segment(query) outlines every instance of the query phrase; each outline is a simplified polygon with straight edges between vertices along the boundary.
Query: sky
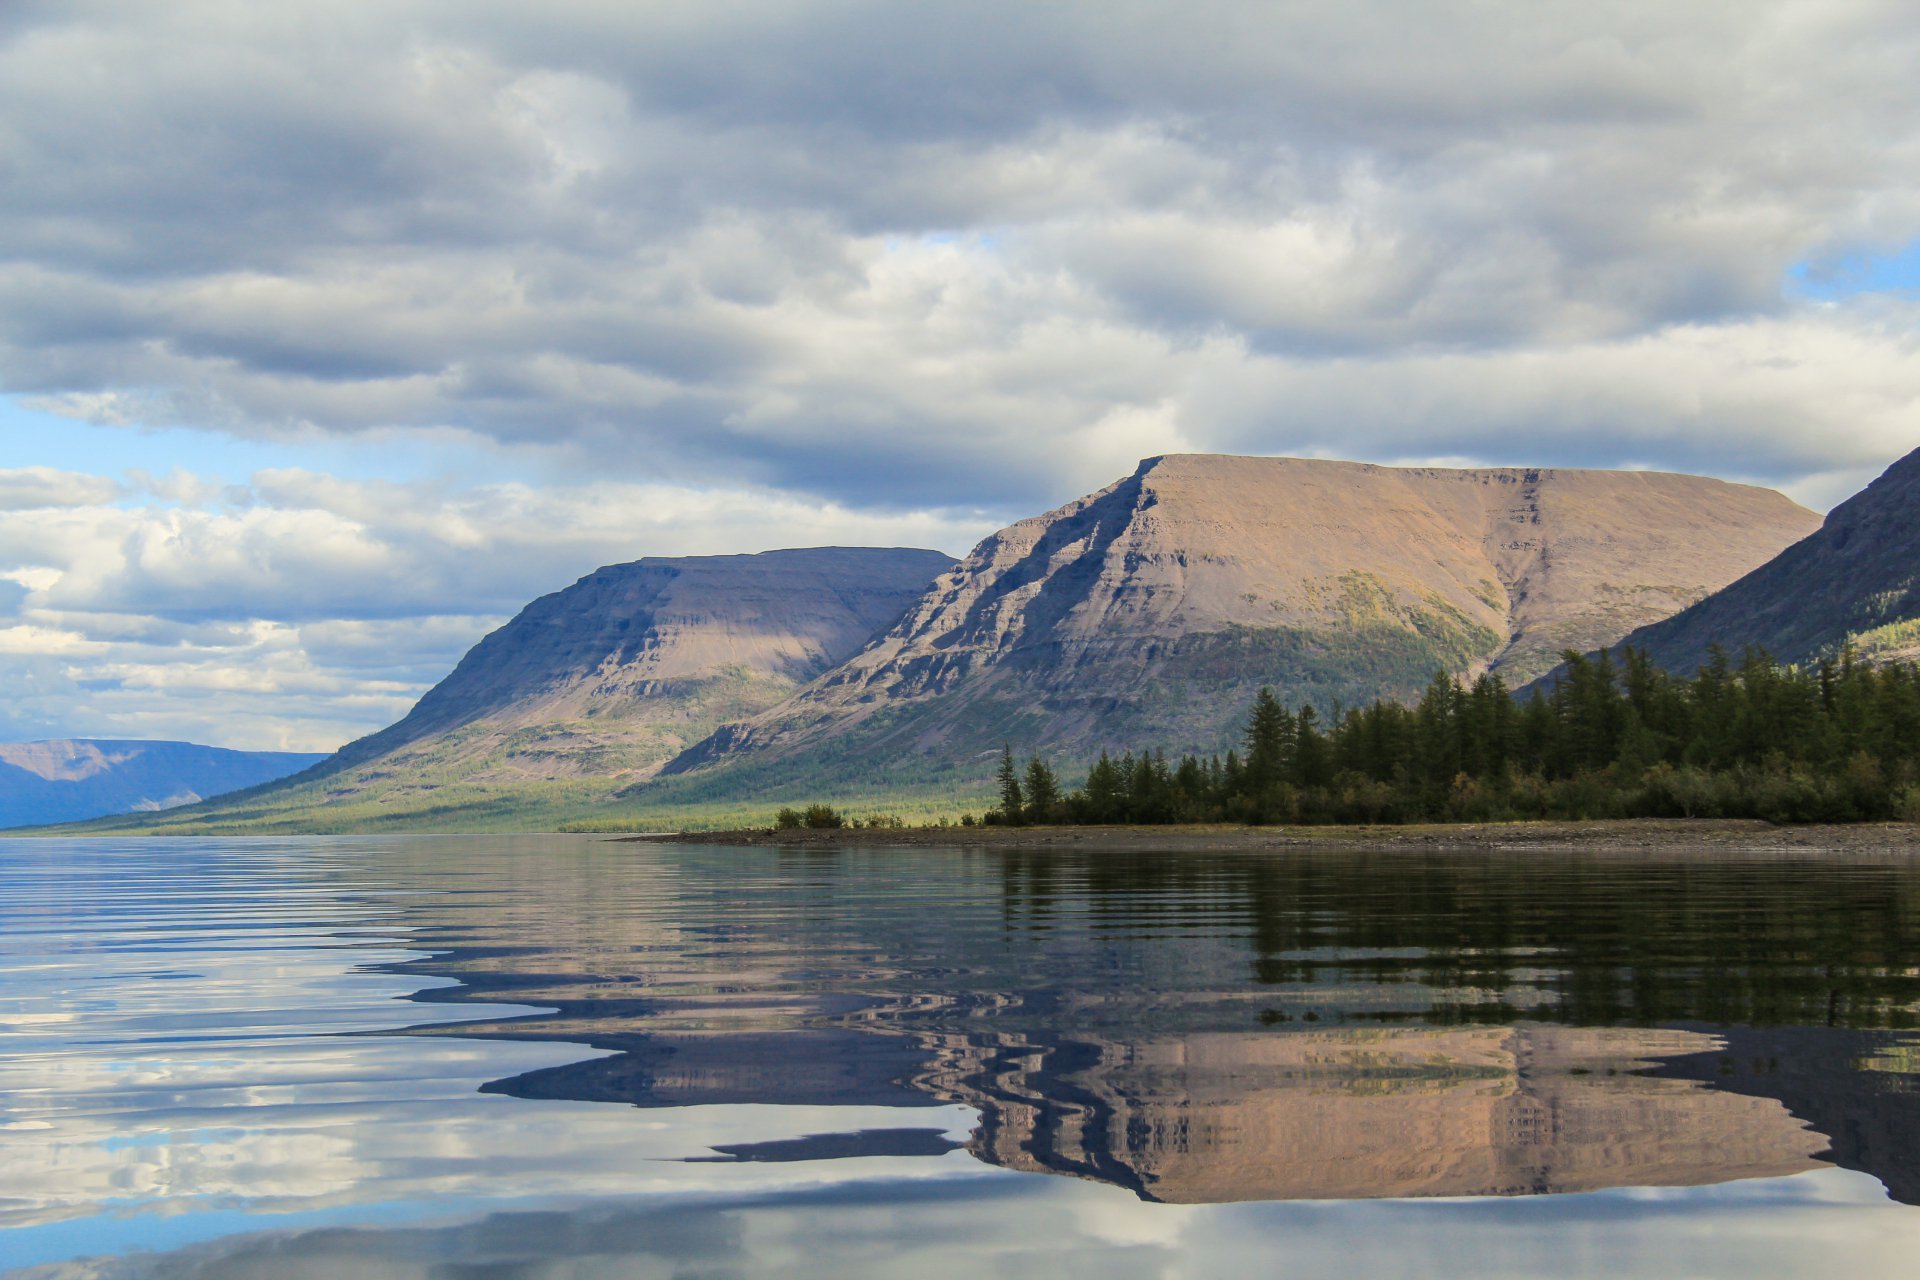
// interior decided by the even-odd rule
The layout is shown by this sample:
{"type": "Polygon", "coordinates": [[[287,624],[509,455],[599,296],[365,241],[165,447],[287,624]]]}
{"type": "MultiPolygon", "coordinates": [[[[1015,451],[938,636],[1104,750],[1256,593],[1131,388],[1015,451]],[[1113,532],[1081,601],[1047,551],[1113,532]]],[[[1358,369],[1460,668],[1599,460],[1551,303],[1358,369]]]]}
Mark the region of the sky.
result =
{"type": "Polygon", "coordinates": [[[1825,510],[1920,440],[1920,17],[1908,3],[1843,0],[1215,3],[784,0],[332,0],[12,1],[0,7],[0,680],[0,737],[178,738],[246,748],[327,749],[393,721],[477,639],[528,601],[611,561],[824,544],[926,545],[958,554],[995,527],[1099,488],[1159,452],[1214,451],[1450,464],[1664,468],[1772,486],[1825,510]]]}

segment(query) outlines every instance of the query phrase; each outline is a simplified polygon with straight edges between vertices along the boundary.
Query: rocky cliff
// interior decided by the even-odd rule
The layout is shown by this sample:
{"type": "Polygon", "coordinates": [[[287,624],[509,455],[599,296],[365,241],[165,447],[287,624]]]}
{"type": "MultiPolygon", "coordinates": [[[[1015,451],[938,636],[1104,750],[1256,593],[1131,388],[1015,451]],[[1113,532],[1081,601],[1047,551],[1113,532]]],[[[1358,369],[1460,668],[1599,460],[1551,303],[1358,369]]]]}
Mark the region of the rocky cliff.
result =
{"type": "Polygon", "coordinates": [[[1176,752],[1224,750],[1257,687],[1321,704],[1413,695],[1436,672],[1498,671],[1516,685],[1550,668],[1560,650],[1605,645],[1722,587],[1817,527],[1817,517],[1775,492],[1696,477],[1640,472],[1409,469],[1298,459],[1178,455],[1151,459],[1109,488],[991,535],[884,635],[777,708],[721,731],[667,767],[669,773],[798,753],[901,773],[977,758],[1007,742],[1081,759],[1102,748],[1154,744],[1176,752]]]}
{"type": "Polygon", "coordinates": [[[1690,674],[1709,659],[1709,647],[1717,643],[1737,658],[1744,646],[1759,646],[1781,661],[1798,662],[1836,654],[1849,643],[1870,660],[1920,659],[1920,453],[1920,449],[1898,461],[1863,491],[1834,509],[1819,530],[1724,589],[1670,618],[1632,632],[1624,643],[1644,649],[1669,670],[1690,674]]]}

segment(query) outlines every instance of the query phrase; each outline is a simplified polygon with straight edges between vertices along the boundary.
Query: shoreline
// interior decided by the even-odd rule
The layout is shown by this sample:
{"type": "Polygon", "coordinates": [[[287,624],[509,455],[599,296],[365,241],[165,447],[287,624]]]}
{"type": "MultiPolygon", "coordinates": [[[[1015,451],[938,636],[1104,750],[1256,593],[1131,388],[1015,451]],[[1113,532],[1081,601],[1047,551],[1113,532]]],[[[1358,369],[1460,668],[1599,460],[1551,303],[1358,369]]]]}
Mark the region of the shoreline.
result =
{"type": "Polygon", "coordinates": [[[1073,849],[1154,852],[1225,852],[1315,848],[1509,850],[1550,849],[1710,851],[1872,851],[1920,853],[1920,823],[1876,823],[1779,826],[1756,820],[1696,819],[1625,819],[1582,822],[1526,822],[1491,824],[1431,824],[1400,826],[1166,826],[858,828],[777,830],[763,828],[618,836],[615,841],[809,848],[1073,849]]]}

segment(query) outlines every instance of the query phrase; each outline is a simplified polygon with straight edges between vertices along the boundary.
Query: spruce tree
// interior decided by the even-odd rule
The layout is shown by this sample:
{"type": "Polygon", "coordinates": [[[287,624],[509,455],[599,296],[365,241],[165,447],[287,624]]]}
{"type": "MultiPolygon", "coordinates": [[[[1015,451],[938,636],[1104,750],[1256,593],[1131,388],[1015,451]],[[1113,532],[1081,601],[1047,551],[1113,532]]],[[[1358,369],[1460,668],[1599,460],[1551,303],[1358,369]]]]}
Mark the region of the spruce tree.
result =
{"type": "Polygon", "coordinates": [[[1050,815],[1060,799],[1058,784],[1053,770],[1036,754],[1028,762],[1025,773],[1024,809],[1026,821],[1044,823],[1050,821],[1050,815]]]}
{"type": "Polygon", "coordinates": [[[1107,752],[1103,751],[1089,773],[1084,790],[1086,821],[1097,824],[1108,824],[1119,820],[1123,793],[1118,770],[1107,752]]]}
{"type": "Polygon", "coordinates": [[[1000,796],[1000,808],[1004,822],[1010,825],[1020,825],[1024,817],[1024,807],[1020,781],[1016,764],[1009,744],[1003,750],[1003,757],[997,773],[1000,796]]]}
{"type": "Polygon", "coordinates": [[[1244,763],[1243,784],[1246,794],[1257,800],[1284,777],[1289,766],[1295,721],[1269,689],[1263,686],[1257,695],[1249,716],[1246,741],[1247,755],[1244,763]]]}

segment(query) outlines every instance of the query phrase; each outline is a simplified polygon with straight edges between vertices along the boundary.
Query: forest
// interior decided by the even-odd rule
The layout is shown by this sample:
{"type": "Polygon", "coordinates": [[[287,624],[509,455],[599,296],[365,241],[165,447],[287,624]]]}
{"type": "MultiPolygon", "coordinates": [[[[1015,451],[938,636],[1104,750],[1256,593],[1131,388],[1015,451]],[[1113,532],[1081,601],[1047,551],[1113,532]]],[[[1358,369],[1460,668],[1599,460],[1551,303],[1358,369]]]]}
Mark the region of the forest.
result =
{"type": "Polygon", "coordinates": [[[1642,817],[1755,818],[1778,823],[1920,820],[1920,665],[1858,663],[1851,652],[1807,667],[1785,667],[1758,650],[1736,662],[1720,650],[1691,678],[1669,675],[1639,651],[1568,654],[1554,687],[1518,701],[1496,675],[1465,683],[1438,673],[1415,706],[1385,700],[1320,716],[1310,704],[1293,710],[1262,689],[1248,715],[1241,747],[1221,757],[1171,759],[1153,746],[1100,756],[1080,787],[1068,791],[1038,753],[1021,768],[1009,746],[998,769],[999,805],[985,816],[990,823],[1071,825],[1124,823],[1385,824],[1642,817]]]}

